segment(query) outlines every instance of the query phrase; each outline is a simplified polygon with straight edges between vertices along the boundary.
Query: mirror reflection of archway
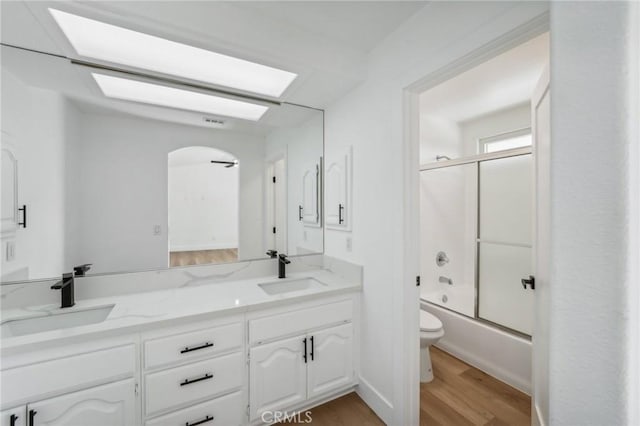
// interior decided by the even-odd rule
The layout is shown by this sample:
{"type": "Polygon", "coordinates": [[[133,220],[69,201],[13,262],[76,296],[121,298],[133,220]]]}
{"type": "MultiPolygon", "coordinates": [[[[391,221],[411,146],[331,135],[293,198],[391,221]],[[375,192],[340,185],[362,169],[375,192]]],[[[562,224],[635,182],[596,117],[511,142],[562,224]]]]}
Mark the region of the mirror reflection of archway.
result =
{"type": "Polygon", "coordinates": [[[239,161],[230,153],[214,148],[199,146],[190,146],[173,151],[168,154],[168,218],[169,266],[173,267],[204,264],[234,262],[238,260],[238,243],[239,225],[238,221],[239,199],[239,161]]]}

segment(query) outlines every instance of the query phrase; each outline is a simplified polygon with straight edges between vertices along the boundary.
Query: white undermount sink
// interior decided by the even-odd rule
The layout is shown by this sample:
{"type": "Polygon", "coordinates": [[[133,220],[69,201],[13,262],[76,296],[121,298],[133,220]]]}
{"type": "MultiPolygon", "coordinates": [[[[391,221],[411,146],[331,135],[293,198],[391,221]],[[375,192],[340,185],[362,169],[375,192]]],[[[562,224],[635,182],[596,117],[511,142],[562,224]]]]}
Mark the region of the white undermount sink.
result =
{"type": "Polygon", "coordinates": [[[2,322],[0,332],[3,338],[19,336],[49,331],[99,323],[104,321],[113,309],[114,305],[108,305],[88,309],[69,311],[61,309],[50,314],[26,318],[13,319],[2,322]]]}
{"type": "Polygon", "coordinates": [[[327,285],[315,279],[311,278],[301,278],[299,279],[283,279],[271,282],[258,284],[259,287],[266,293],[270,295],[274,295],[291,292],[313,289],[319,289],[324,287],[327,285]]]}

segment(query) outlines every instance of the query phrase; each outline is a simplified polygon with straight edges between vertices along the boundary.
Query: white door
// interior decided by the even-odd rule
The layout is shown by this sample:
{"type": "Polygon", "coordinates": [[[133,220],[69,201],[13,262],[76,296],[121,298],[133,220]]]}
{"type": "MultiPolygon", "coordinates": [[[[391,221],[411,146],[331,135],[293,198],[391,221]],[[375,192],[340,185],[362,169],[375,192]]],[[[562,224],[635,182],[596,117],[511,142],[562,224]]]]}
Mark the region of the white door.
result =
{"type": "Polygon", "coordinates": [[[550,85],[548,65],[537,86],[533,96],[531,105],[534,161],[535,202],[536,220],[534,243],[535,279],[535,319],[532,339],[533,353],[532,360],[533,364],[532,421],[534,425],[548,425],[549,380],[548,366],[549,350],[549,309],[550,305],[549,284],[550,217],[550,148],[551,144],[550,133],[550,85]]]}
{"type": "Polygon", "coordinates": [[[21,406],[11,409],[5,410],[0,413],[0,426],[26,426],[26,406],[21,406]]]}
{"type": "Polygon", "coordinates": [[[305,348],[308,344],[304,335],[252,348],[250,352],[250,399],[251,419],[258,419],[264,411],[282,410],[306,400],[307,365],[305,348]]]}
{"type": "Polygon", "coordinates": [[[34,419],[28,426],[128,426],[136,424],[135,391],[133,378],[117,382],[91,388],[30,404],[27,407],[28,416],[34,419]]]}
{"type": "Polygon", "coordinates": [[[335,389],[351,384],[353,380],[353,333],[351,323],[313,333],[309,338],[308,387],[308,397],[311,398],[335,389]]]}

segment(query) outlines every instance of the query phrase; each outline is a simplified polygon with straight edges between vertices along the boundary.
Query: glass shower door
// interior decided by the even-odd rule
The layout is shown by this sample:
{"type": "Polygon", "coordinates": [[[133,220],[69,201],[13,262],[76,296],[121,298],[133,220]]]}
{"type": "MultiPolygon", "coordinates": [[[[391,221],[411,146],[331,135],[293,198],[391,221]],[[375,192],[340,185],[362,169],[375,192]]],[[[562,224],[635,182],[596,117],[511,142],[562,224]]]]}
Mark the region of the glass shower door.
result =
{"type": "Polygon", "coordinates": [[[420,175],[421,223],[421,295],[425,300],[470,317],[475,315],[475,270],[474,263],[475,255],[474,242],[476,234],[476,213],[477,167],[475,163],[422,171],[420,175]]]}
{"type": "Polygon", "coordinates": [[[533,217],[532,210],[533,195],[532,156],[528,154],[479,162],[478,180],[478,197],[479,207],[477,248],[478,252],[478,290],[477,317],[524,334],[531,335],[533,324],[534,294],[532,290],[523,288],[521,280],[533,273],[532,256],[533,217]]]}

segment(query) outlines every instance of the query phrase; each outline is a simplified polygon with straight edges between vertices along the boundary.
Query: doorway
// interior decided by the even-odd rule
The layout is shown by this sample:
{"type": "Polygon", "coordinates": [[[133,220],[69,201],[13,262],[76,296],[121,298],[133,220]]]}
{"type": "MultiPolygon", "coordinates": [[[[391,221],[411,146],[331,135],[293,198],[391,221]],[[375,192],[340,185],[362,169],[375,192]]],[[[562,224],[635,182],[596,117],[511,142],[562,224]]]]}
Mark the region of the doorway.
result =
{"type": "Polygon", "coordinates": [[[274,250],[280,253],[288,253],[287,246],[287,187],[286,160],[284,155],[267,163],[265,180],[267,184],[265,195],[266,226],[265,233],[266,250],[274,250]]]}
{"type": "Polygon", "coordinates": [[[548,33],[542,27],[537,34],[515,43],[513,34],[472,58],[465,58],[465,64],[455,63],[407,89],[407,109],[411,112],[408,133],[414,155],[420,158],[420,172],[409,179],[418,194],[412,205],[417,213],[413,223],[420,223],[419,259],[421,308],[436,315],[444,325],[445,337],[437,344],[438,348],[525,394],[533,394],[531,336],[535,329],[535,292],[529,275],[535,275],[535,159],[532,143],[532,101],[537,84],[548,63],[548,33]]]}
{"type": "Polygon", "coordinates": [[[174,267],[204,264],[216,264],[234,262],[238,261],[238,247],[239,162],[232,154],[215,148],[196,146],[190,146],[173,151],[168,154],[168,204],[169,266],[174,267]]]}

